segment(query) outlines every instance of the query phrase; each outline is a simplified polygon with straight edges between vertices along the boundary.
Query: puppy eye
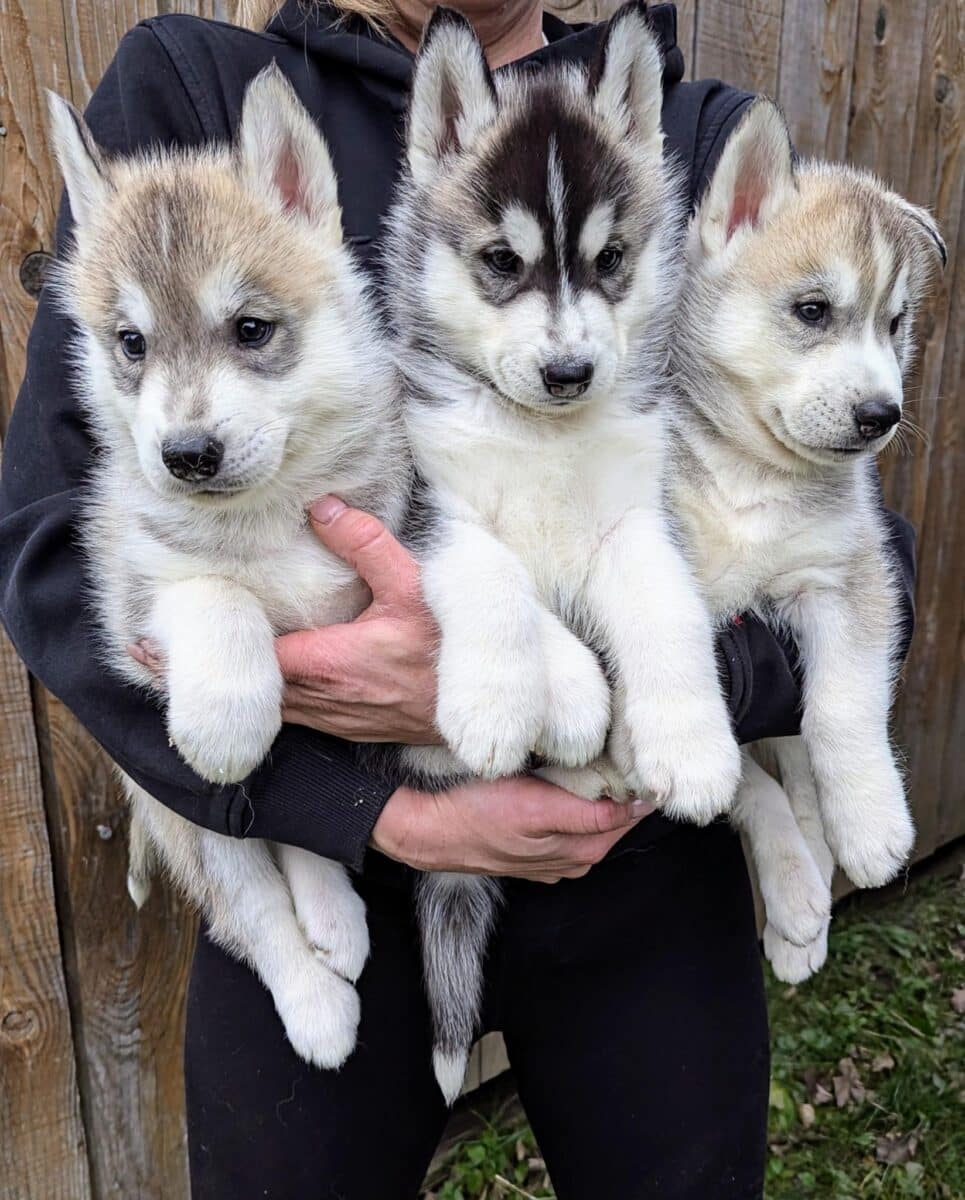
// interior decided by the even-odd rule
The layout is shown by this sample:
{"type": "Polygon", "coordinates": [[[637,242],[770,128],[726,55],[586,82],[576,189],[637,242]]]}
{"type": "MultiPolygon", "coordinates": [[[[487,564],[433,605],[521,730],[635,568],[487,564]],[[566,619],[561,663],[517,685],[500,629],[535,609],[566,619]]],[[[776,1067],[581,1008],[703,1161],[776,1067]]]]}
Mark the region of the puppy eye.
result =
{"type": "Polygon", "coordinates": [[[607,245],[601,250],[596,259],[596,266],[599,272],[603,274],[609,274],[616,270],[621,263],[623,258],[623,251],[621,247],[617,245],[607,245]]]}
{"type": "Polygon", "coordinates": [[[905,310],[901,310],[890,322],[890,336],[894,337],[898,332],[903,320],[905,316],[905,310]]]}
{"type": "Polygon", "coordinates": [[[795,313],[805,324],[818,325],[825,321],[830,311],[830,304],[825,300],[814,299],[801,302],[795,305],[795,313]]]}
{"type": "Polygon", "coordinates": [[[123,329],[118,332],[118,337],[122,351],[127,358],[132,361],[140,361],[145,357],[146,345],[144,336],[138,331],[134,329],[123,329]]]}
{"type": "Polygon", "coordinates": [[[235,327],[237,340],[240,345],[251,348],[255,348],[265,345],[273,335],[274,325],[270,322],[258,318],[248,317],[241,317],[236,322],[235,327]]]}
{"type": "Polygon", "coordinates": [[[496,273],[502,275],[516,275],[522,267],[522,261],[518,255],[509,248],[504,246],[497,246],[484,251],[483,257],[488,267],[496,273]]]}

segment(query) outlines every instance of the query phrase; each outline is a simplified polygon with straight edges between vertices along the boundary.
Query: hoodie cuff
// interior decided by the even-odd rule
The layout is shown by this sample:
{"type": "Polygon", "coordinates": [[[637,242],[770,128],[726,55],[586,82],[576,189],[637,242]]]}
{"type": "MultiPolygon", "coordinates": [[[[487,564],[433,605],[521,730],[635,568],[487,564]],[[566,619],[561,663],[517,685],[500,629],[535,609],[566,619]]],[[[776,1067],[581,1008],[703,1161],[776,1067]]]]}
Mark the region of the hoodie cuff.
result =
{"type": "Polygon", "coordinates": [[[356,871],[361,869],[374,824],[398,783],[390,778],[375,776],[360,765],[358,748],[351,743],[298,726],[284,726],[267,761],[235,790],[227,816],[229,834],[236,837],[251,837],[293,845],[344,864],[356,871]]]}
{"type": "Polygon", "coordinates": [[[736,618],[718,633],[717,656],[723,687],[739,743],[744,744],[765,737],[780,737],[798,733],[800,729],[801,685],[797,650],[792,640],[777,635],[759,618],[749,614],[736,618]]]}

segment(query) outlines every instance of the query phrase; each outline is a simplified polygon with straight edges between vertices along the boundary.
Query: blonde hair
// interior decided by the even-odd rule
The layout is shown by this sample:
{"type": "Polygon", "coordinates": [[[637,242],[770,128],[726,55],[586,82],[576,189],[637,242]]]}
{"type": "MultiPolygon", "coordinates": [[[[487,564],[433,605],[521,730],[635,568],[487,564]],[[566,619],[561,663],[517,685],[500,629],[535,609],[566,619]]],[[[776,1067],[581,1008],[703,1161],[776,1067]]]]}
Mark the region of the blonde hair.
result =
{"type": "MultiPolygon", "coordinates": [[[[358,15],[377,28],[383,28],[393,15],[394,11],[391,0],[328,0],[341,15],[358,15]]],[[[282,6],[282,0],[236,0],[234,17],[237,24],[256,31],[262,31],[282,6]]],[[[307,10],[312,7],[312,0],[302,0],[303,7],[307,10]]]]}

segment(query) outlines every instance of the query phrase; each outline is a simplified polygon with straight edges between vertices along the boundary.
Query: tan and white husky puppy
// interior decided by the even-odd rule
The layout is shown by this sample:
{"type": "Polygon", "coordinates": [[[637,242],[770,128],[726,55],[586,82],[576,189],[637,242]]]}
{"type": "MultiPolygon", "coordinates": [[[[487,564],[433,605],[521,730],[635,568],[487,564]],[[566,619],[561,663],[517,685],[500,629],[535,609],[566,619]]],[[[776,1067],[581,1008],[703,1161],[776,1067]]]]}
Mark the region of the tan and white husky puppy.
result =
{"type": "Polygon", "coordinates": [[[759,99],[749,109],[729,141],[688,232],[686,278],[674,327],[671,366],[679,399],[673,422],[672,506],[685,531],[711,608],[719,622],[751,609],[795,635],[805,691],[801,739],[772,740],[760,756],[783,781],[787,796],[748,754],[733,817],[748,835],[767,911],[765,947],[779,977],[798,981],[822,965],[826,951],[834,861],[861,887],[880,886],[896,875],[912,849],[914,830],[887,730],[901,617],[873,461],[898,430],[902,415],[902,382],[913,358],[912,320],[945,247],[931,215],[898,196],[865,171],[817,162],[795,162],[783,117],[772,103],[759,99]]]}
{"type": "MultiPolygon", "coordinates": [[[[601,752],[610,722],[609,691],[597,654],[613,682],[612,752],[631,788],[679,818],[704,822],[728,808],[739,778],[739,756],[717,678],[710,617],[667,520],[663,502],[667,339],[675,292],[676,256],[682,224],[675,181],[662,155],[660,54],[641,3],[631,3],[612,18],[593,68],[550,66],[541,74],[511,69],[491,75],[472,27],[458,14],[437,8],[416,63],[402,194],[390,221],[388,288],[407,386],[406,424],[427,503],[427,534],[421,552],[425,596],[440,626],[437,724],[451,751],[407,752],[406,761],[432,774],[506,775],[523,770],[533,749],[552,761],[574,767],[601,752]]],[[[450,1100],[458,1091],[477,1016],[485,942],[496,900],[494,883],[465,875],[431,875],[420,888],[420,911],[427,984],[435,1022],[437,1077],[450,1100]]]]}
{"type": "MultiPolygon", "coordinates": [[[[330,491],[398,528],[409,485],[396,374],[358,268],[343,243],[335,175],[324,141],[283,77],[273,68],[262,73],[247,90],[236,144],[110,160],[100,152],[79,114],[51,96],[53,135],[76,224],[74,246],[60,265],[58,285],[63,304],[80,329],[76,355],[86,409],[98,441],[84,523],[92,596],[102,619],[110,667],[163,699],[171,741],[199,775],[218,784],[242,779],[262,761],[279,731],[283,683],[272,645],[275,633],[353,619],[367,602],[367,590],[349,568],[320,546],[306,526],[305,506],[330,491]],[[125,652],[129,642],[153,638],[166,665],[163,688],[125,652]]],[[[203,915],[213,938],[250,963],[271,992],[293,1046],[307,1060],[329,1068],[342,1062],[354,1046],[360,1007],[354,986],[369,951],[364,910],[343,868],[297,849],[225,837],[183,820],[125,777],[133,810],[131,891],[138,902],[146,895],[145,855],[153,848],[203,915]]]]}

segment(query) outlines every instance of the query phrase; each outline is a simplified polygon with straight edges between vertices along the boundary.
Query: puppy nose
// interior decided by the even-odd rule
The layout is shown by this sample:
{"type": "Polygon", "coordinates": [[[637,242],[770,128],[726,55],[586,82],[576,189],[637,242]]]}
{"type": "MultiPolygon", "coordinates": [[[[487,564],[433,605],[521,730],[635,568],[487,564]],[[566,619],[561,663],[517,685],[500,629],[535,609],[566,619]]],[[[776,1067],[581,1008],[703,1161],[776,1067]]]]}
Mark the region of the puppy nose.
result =
{"type": "Polygon", "coordinates": [[[540,370],[547,391],[554,397],[571,398],[578,396],[585,392],[592,379],[593,373],[593,363],[588,360],[569,358],[561,358],[550,362],[540,370]]]}
{"type": "Polygon", "coordinates": [[[855,407],[854,416],[861,437],[869,441],[879,438],[888,432],[901,418],[901,409],[890,397],[871,397],[855,407]]]}
{"type": "Polygon", "coordinates": [[[180,480],[195,481],[212,477],[217,474],[223,458],[224,447],[221,441],[210,435],[201,435],[193,438],[167,440],[162,444],[161,451],[162,461],[170,473],[180,480]]]}

